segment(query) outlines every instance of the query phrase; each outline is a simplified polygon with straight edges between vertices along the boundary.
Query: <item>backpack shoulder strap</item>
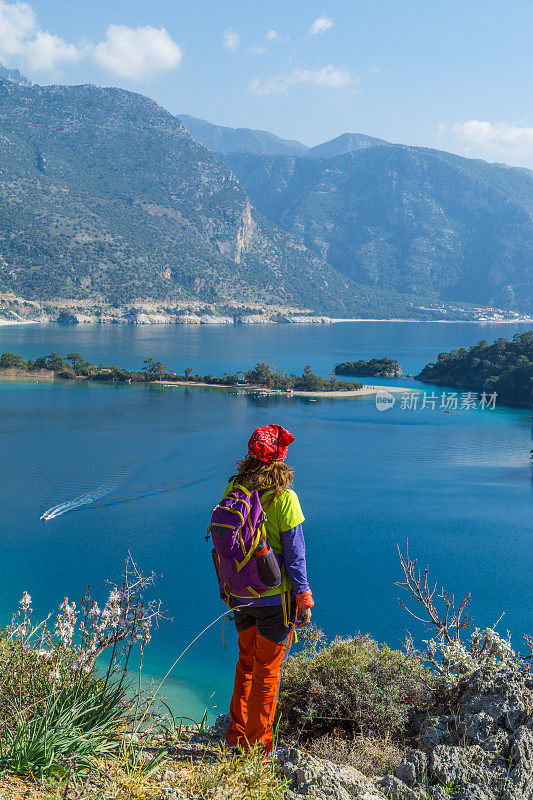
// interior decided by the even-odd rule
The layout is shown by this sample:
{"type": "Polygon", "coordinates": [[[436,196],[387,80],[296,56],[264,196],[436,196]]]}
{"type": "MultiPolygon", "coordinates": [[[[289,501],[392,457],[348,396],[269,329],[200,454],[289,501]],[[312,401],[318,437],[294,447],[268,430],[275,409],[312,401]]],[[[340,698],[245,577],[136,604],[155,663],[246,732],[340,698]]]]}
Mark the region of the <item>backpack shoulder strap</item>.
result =
{"type": "Polygon", "coordinates": [[[252,493],[251,491],[241,484],[236,482],[234,482],[232,486],[230,491],[236,489],[238,489],[245,493],[248,497],[251,497],[252,493]]]}

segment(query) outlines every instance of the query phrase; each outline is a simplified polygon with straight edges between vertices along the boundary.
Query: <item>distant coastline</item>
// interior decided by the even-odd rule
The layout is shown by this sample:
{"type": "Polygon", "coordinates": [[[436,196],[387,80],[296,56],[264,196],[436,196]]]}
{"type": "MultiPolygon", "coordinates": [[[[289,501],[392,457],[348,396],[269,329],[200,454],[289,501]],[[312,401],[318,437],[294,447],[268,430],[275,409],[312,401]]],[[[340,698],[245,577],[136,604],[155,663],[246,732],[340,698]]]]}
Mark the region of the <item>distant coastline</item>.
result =
{"type": "MultiPolygon", "coordinates": [[[[178,374],[159,361],[150,358],[143,360],[143,371],[129,370],[122,367],[97,365],[84,359],[79,353],[70,353],[65,357],[55,353],[33,359],[25,359],[16,353],[5,352],[0,355],[0,380],[15,381],[49,381],[60,380],[149,385],[165,388],[218,388],[237,394],[251,394],[317,398],[322,397],[338,398],[363,396],[376,393],[384,387],[364,384],[356,380],[350,382],[339,381],[333,373],[331,379],[325,379],[312,372],[310,365],[306,365],[302,375],[289,374],[263,362],[257,362],[254,367],[231,374],[227,372],[221,375],[198,375],[189,367],[185,369],[183,374],[178,374]]],[[[391,387],[391,391],[404,392],[409,390],[401,387],[391,387]]]]}
{"type": "MultiPolygon", "coordinates": [[[[451,319],[437,318],[433,319],[419,318],[340,318],[320,317],[276,319],[267,318],[261,319],[234,319],[213,317],[208,320],[204,319],[154,319],[138,321],[131,321],[123,319],[85,320],[60,324],[81,324],[94,325],[111,324],[134,325],[256,325],[260,324],[277,325],[323,325],[343,323],[411,323],[480,324],[533,324],[533,317],[463,319],[451,319]]],[[[0,318],[0,327],[23,325],[45,324],[61,322],[56,319],[28,319],[16,320],[0,318]]]]}
{"type": "Polygon", "coordinates": [[[9,292],[0,292],[0,325],[34,324],[38,323],[146,325],[165,324],[190,325],[278,324],[325,325],[346,322],[422,322],[429,321],[442,322],[497,323],[533,323],[533,317],[496,307],[468,306],[457,305],[419,306],[413,305],[409,310],[410,316],[340,317],[317,312],[308,307],[278,304],[262,305],[257,302],[244,303],[235,301],[208,303],[197,300],[180,301],[145,299],[137,299],[126,305],[114,305],[104,298],[72,299],[59,297],[51,301],[26,299],[9,292]]]}

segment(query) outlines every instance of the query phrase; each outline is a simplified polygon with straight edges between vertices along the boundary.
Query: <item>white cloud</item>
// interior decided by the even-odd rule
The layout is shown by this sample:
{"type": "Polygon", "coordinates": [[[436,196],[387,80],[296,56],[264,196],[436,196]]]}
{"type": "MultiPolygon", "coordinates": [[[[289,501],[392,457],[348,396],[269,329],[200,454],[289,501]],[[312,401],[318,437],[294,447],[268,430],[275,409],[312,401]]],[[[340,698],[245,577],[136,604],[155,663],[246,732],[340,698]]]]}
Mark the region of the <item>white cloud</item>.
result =
{"type": "Polygon", "coordinates": [[[240,45],[240,35],[232,30],[228,30],[224,32],[223,37],[224,47],[229,50],[234,51],[238,49],[240,45]]]}
{"type": "Polygon", "coordinates": [[[512,149],[533,151],[533,127],[522,127],[509,125],[505,123],[492,124],[486,121],[472,120],[456,124],[451,127],[452,133],[465,141],[477,144],[502,146],[512,149]]]}
{"type": "Polygon", "coordinates": [[[27,4],[21,2],[9,3],[0,0],[0,58],[6,60],[12,56],[20,55],[24,49],[25,42],[29,36],[33,33],[37,26],[37,22],[35,14],[31,7],[27,4]]]}
{"type": "Polygon", "coordinates": [[[149,26],[133,28],[122,25],[110,25],[107,29],[105,39],[94,47],[93,56],[96,63],[103,68],[123,78],[130,79],[152,78],[157,72],[174,69],[180,64],[182,57],[181,48],[173,40],[165,28],[156,28],[149,26]]]}
{"type": "Polygon", "coordinates": [[[449,126],[443,125],[439,127],[441,135],[449,132],[464,143],[466,152],[470,155],[483,156],[504,159],[516,164],[533,162],[533,127],[524,127],[511,125],[504,123],[492,123],[487,121],[470,120],[449,126]]]}
{"type": "Polygon", "coordinates": [[[312,24],[310,28],[309,33],[312,35],[320,34],[325,32],[332,28],[334,22],[333,18],[329,18],[324,15],[317,18],[312,24]]]}
{"type": "Polygon", "coordinates": [[[264,54],[268,52],[272,44],[283,45],[289,43],[289,37],[281,34],[277,31],[272,29],[265,33],[261,42],[257,45],[251,48],[251,52],[257,54],[264,54]]]}
{"type": "Polygon", "coordinates": [[[297,68],[287,75],[276,75],[265,78],[256,78],[250,82],[250,88],[253,93],[263,96],[279,93],[287,93],[292,86],[303,85],[340,89],[359,82],[358,77],[343,68],[330,65],[314,70],[297,68]]]}
{"type": "Polygon", "coordinates": [[[105,39],[95,45],[86,42],[83,46],[67,42],[59,36],[39,28],[37,17],[31,6],[23,2],[11,2],[0,0],[0,60],[8,63],[13,59],[26,65],[28,69],[38,72],[54,72],[62,64],[73,63],[83,58],[92,58],[99,66],[124,78],[149,78],[157,72],[177,68],[183,56],[181,50],[164,28],[145,27],[133,28],[122,25],[110,25],[107,29],[105,39]]]}
{"type": "Polygon", "coordinates": [[[48,32],[39,29],[36,14],[29,4],[21,2],[7,2],[0,0],[0,59],[7,62],[14,57],[21,60],[31,69],[38,71],[54,71],[61,63],[77,61],[81,56],[81,52],[76,45],[67,43],[61,38],[48,32]]]}
{"type": "Polygon", "coordinates": [[[69,44],[59,37],[48,32],[38,31],[33,39],[27,42],[24,51],[24,57],[30,69],[38,71],[53,72],[61,63],[73,63],[79,60],[83,54],[81,50],[75,44],[69,44]]]}

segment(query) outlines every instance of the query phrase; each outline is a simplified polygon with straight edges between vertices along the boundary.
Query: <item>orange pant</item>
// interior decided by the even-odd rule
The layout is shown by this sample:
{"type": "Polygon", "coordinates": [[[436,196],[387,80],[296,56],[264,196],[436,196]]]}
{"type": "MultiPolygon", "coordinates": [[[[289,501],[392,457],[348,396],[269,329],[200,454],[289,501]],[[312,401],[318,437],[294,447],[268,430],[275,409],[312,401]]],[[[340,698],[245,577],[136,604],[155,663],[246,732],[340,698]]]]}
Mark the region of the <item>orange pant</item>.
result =
{"type": "Polygon", "coordinates": [[[276,643],[259,634],[255,624],[246,629],[238,632],[239,658],[236,669],[233,695],[230,706],[231,723],[228,729],[227,736],[228,743],[233,746],[238,744],[246,749],[256,743],[262,744],[267,754],[272,750],[272,728],[277,702],[281,669],[285,652],[289,648],[292,637],[292,630],[285,645],[276,643]]]}

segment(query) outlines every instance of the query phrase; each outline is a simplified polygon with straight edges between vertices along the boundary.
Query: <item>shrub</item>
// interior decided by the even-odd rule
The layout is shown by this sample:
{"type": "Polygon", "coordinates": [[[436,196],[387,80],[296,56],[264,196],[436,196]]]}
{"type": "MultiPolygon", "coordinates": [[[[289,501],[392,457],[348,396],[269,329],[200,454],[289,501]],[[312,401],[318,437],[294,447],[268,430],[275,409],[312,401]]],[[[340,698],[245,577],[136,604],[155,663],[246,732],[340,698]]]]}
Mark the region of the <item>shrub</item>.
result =
{"type": "Polygon", "coordinates": [[[106,755],[115,749],[120,738],[119,729],[128,715],[129,704],[126,700],[126,688],[120,683],[105,684],[94,678],[51,692],[45,701],[36,702],[31,715],[20,709],[16,712],[16,726],[14,730],[5,725],[0,742],[0,765],[2,770],[14,774],[45,778],[45,777],[66,778],[72,767],[71,762],[75,760],[76,771],[90,769],[97,759],[106,755]]]}
{"type": "MultiPolygon", "coordinates": [[[[59,609],[53,629],[47,626],[48,619],[36,626],[31,623],[31,596],[24,591],[19,610],[6,630],[0,633],[0,771],[35,778],[64,779],[72,773],[87,771],[101,757],[116,749],[119,741],[125,740],[127,728],[138,730],[140,723],[136,723],[137,712],[143,700],[140,690],[129,692],[126,680],[128,662],[133,648],[137,645],[142,651],[151,638],[151,625],[161,620],[160,603],[153,601],[144,603],[141,592],[153,583],[155,575],[142,575],[129,555],[122,585],[112,584],[107,601],[101,610],[88,589],[79,606],[65,598],[59,609]],[[107,670],[103,675],[94,668],[97,658],[109,649],[111,653],[107,670]]],[[[151,700],[143,715],[145,720],[152,704],[151,700]]]]}
{"type": "Polygon", "coordinates": [[[283,671],[279,707],[280,727],[283,737],[314,738],[339,730],[348,733],[370,734],[380,737],[393,736],[400,739],[405,730],[409,709],[427,704],[431,677],[415,653],[393,650],[385,645],[380,645],[366,634],[347,638],[337,638],[329,644],[324,643],[323,636],[320,631],[314,642],[306,645],[302,651],[288,659],[283,671]]]}

